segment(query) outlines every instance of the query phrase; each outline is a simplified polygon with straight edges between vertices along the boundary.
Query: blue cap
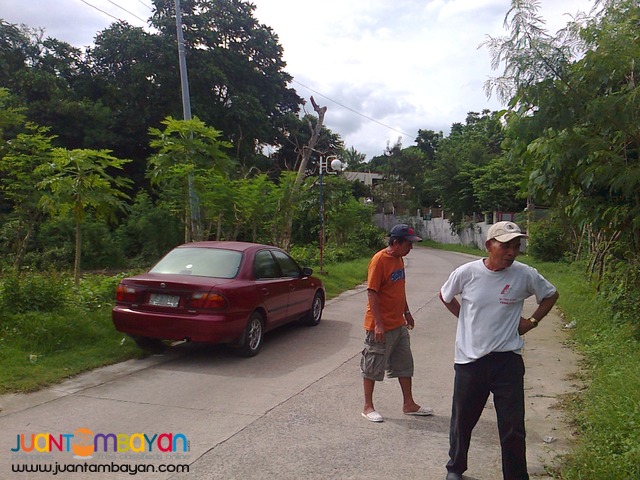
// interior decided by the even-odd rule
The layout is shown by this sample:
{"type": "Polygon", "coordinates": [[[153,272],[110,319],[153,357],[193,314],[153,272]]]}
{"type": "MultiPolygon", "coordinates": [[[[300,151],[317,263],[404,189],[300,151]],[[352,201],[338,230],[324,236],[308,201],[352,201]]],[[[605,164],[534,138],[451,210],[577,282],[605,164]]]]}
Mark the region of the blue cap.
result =
{"type": "Polygon", "coordinates": [[[408,240],[412,242],[418,242],[422,241],[422,238],[416,235],[414,229],[405,224],[398,224],[393,227],[389,232],[389,236],[395,238],[403,238],[408,240]]]}

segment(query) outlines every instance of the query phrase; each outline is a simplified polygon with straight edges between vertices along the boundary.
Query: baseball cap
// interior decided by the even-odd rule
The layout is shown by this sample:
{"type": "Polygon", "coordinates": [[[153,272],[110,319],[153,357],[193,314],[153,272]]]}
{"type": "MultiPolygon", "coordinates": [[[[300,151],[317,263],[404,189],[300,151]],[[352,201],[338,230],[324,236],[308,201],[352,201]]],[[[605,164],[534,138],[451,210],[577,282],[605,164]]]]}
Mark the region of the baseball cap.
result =
{"type": "Polygon", "coordinates": [[[399,224],[395,225],[390,231],[388,236],[398,238],[403,238],[408,240],[412,242],[417,242],[422,241],[422,238],[416,235],[414,229],[405,224],[399,224]]]}
{"type": "Polygon", "coordinates": [[[520,227],[514,223],[509,221],[503,221],[493,224],[489,229],[487,235],[487,240],[495,239],[500,242],[504,243],[519,237],[528,238],[528,235],[522,233],[520,227]]]}

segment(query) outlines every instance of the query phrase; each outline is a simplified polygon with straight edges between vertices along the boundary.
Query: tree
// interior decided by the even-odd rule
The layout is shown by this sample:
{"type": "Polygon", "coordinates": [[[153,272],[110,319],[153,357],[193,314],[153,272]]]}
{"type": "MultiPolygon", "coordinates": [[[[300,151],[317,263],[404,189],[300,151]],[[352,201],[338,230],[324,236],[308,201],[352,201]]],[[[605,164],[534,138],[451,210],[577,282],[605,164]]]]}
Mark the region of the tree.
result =
{"type": "MultiPolygon", "coordinates": [[[[274,173],[279,173],[286,170],[299,172],[301,163],[307,159],[303,171],[304,175],[318,174],[320,156],[341,156],[344,147],[342,138],[322,124],[319,128],[313,149],[309,149],[310,143],[314,135],[319,116],[316,110],[316,115],[308,113],[301,118],[290,116],[282,127],[282,145],[272,157],[274,161],[274,173]]],[[[316,103],[314,110],[318,107],[316,103]]]]}
{"type": "Polygon", "coordinates": [[[116,22],[97,34],[94,45],[87,53],[93,67],[91,74],[92,89],[84,95],[101,102],[112,114],[110,147],[120,158],[131,158],[132,162],[126,166],[126,172],[134,181],[137,187],[143,187],[148,157],[151,155],[149,127],[159,128],[166,117],[171,116],[178,118],[182,113],[176,51],[173,44],[168,39],[122,22],[116,22]]]}
{"type": "MultiPolygon", "coordinates": [[[[640,42],[637,37],[637,19],[640,14],[640,7],[636,1],[616,0],[602,3],[603,7],[599,14],[572,23],[555,37],[548,36],[540,26],[536,14],[537,2],[518,2],[512,9],[505,23],[513,29],[509,39],[493,43],[495,59],[506,63],[504,77],[509,79],[515,90],[508,123],[511,155],[523,157],[530,172],[530,194],[539,201],[551,204],[570,199],[566,211],[580,231],[587,227],[594,232],[590,251],[598,253],[597,271],[603,272],[606,255],[600,246],[611,248],[616,244],[626,244],[620,250],[626,257],[632,257],[640,245],[640,131],[638,113],[640,109],[638,78],[640,71],[636,60],[640,54],[640,42]],[[577,45],[582,53],[577,61],[569,55],[577,45]]],[[[639,259],[626,258],[626,264],[633,263],[639,259]]]]}
{"type": "Polygon", "coordinates": [[[39,205],[43,194],[33,187],[44,179],[41,167],[51,162],[53,136],[48,135],[48,129],[27,123],[25,132],[19,134],[7,144],[4,156],[0,160],[0,191],[10,204],[10,211],[7,215],[3,226],[4,236],[9,242],[14,255],[13,265],[17,272],[21,270],[23,258],[30,240],[42,220],[42,211],[39,205]]]}
{"type": "Polygon", "coordinates": [[[328,150],[323,151],[316,148],[323,131],[324,116],[328,107],[320,107],[315,101],[312,96],[310,99],[314,109],[318,115],[317,120],[310,116],[304,117],[307,121],[310,134],[308,142],[302,146],[301,152],[301,159],[294,182],[285,189],[280,191],[284,194],[283,201],[279,203],[277,213],[281,214],[284,220],[279,224],[282,229],[275,236],[278,245],[285,249],[289,248],[291,241],[291,235],[294,213],[290,206],[299,203],[301,186],[305,177],[309,172],[308,166],[311,158],[318,158],[318,168],[320,168],[319,161],[321,156],[327,157],[332,151],[341,149],[343,145],[337,146],[330,144],[328,150]]]}
{"type": "MultiPolygon", "coordinates": [[[[234,144],[233,155],[243,167],[250,166],[263,145],[278,145],[280,138],[279,124],[284,117],[299,110],[302,100],[288,85],[292,77],[284,71],[283,51],[277,36],[270,27],[258,23],[253,14],[256,5],[238,0],[192,0],[181,4],[187,62],[189,71],[192,111],[208,124],[223,132],[226,139],[234,144]]],[[[165,41],[176,48],[174,0],[153,0],[156,8],[151,21],[165,41]]],[[[176,77],[177,65],[168,72],[176,77]]]]}
{"type": "MultiPolygon", "coordinates": [[[[495,204],[487,201],[489,192],[482,192],[476,189],[486,187],[486,183],[476,180],[482,175],[489,172],[486,167],[501,154],[501,143],[504,137],[499,113],[485,110],[481,113],[469,112],[464,124],[453,124],[449,136],[440,140],[432,162],[432,168],[425,172],[426,190],[449,215],[449,220],[454,230],[458,230],[466,219],[482,212],[487,213],[491,211],[485,209],[495,204]],[[486,203],[481,206],[479,199],[486,203]]],[[[492,180],[495,185],[506,193],[504,201],[510,203],[512,199],[508,197],[511,188],[505,188],[503,184],[512,182],[505,177],[506,173],[494,170],[490,172],[496,175],[492,180]]]]}
{"type": "Polygon", "coordinates": [[[369,166],[366,162],[366,154],[358,152],[354,147],[348,148],[350,149],[345,149],[342,153],[342,159],[346,166],[349,171],[356,171],[363,172],[369,170],[369,166]]]}
{"type": "MultiPolygon", "coordinates": [[[[118,158],[132,158],[126,172],[139,188],[143,187],[146,160],[150,153],[148,127],[160,128],[162,119],[171,116],[178,118],[182,111],[176,42],[175,6],[174,0],[154,0],[155,9],[151,21],[156,30],[150,33],[123,22],[115,22],[96,36],[95,46],[82,51],[56,39],[46,38],[41,30],[18,27],[2,21],[0,26],[0,87],[6,87],[28,104],[27,118],[37,124],[49,126],[58,146],[69,148],[109,148],[118,158]]],[[[273,30],[257,21],[253,14],[256,6],[241,0],[192,0],[181,2],[190,85],[192,111],[207,124],[222,132],[224,140],[232,141],[234,148],[228,153],[239,162],[241,172],[247,175],[256,165],[263,172],[269,171],[268,159],[262,154],[266,145],[277,149],[286,142],[287,132],[283,130],[288,118],[297,115],[303,101],[289,85],[292,77],[284,71],[283,51],[273,30]]]]}
{"type": "Polygon", "coordinates": [[[471,180],[475,199],[480,211],[486,213],[497,211],[510,212],[522,212],[526,206],[526,188],[527,178],[524,166],[520,163],[514,162],[508,157],[503,155],[490,160],[486,166],[476,169],[476,177],[471,180]]]}
{"type": "MultiPolygon", "coordinates": [[[[202,211],[203,238],[207,239],[224,240],[233,238],[234,208],[234,201],[238,193],[234,188],[234,180],[224,173],[212,173],[199,176],[198,180],[200,204],[202,211]]],[[[162,198],[167,198],[164,194],[162,198]]]]}
{"type": "Polygon", "coordinates": [[[82,51],[66,43],[50,38],[43,38],[42,30],[16,26],[1,22],[0,33],[6,35],[5,41],[0,42],[0,86],[7,88],[25,104],[25,113],[28,120],[39,125],[48,126],[56,138],[56,143],[67,148],[106,148],[110,138],[111,117],[109,112],[92,93],[91,68],[82,51]]]}
{"type": "Polygon", "coordinates": [[[427,155],[427,163],[430,164],[434,159],[440,143],[444,137],[443,132],[436,132],[432,130],[425,130],[419,129],[418,134],[415,140],[417,147],[427,155]]]}
{"type": "Polygon", "coordinates": [[[201,179],[213,174],[229,175],[234,164],[225,151],[232,145],[221,139],[223,133],[208,126],[197,117],[187,120],[179,120],[169,117],[162,122],[165,126],[164,131],[154,128],[149,129],[153,139],[149,145],[158,152],[150,158],[148,175],[153,185],[177,189],[179,195],[173,200],[184,221],[185,229],[185,241],[202,240],[201,213],[198,203],[201,189],[201,179]]]}
{"type": "Polygon", "coordinates": [[[254,178],[250,179],[243,179],[235,181],[233,189],[236,193],[234,200],[235,226],[235,234],[232,238],[237,238],[237,234],[241,229],[245,231],[247,235],[247,239],[253,242],[263,243],[269,239],[263,234],[268,230],[265,228],[273,218],[275,207],[273,191],[275,190],[275,185],[270,181],[266,175],[262,174],[254,178]]]}
{"type": "Polygon", "coordinates": [[[100,151],[84,149],[68,150],[56,147],[51,153],[51,162],[38,167],[37,172],[45,177],[37,186],[44,192],[39,204],[51,214],[70,215],[75,225],[75,247],[74,276],[76,287],[79,283],[81,256],[82,225],[88,212],[100,217],[111,220],[115,219],[115,212],[125,208],[125,200],[130,197],[123,191],[132,183],[128,178],[111,176],[110,170],[119,170],[129,161],[112,157],[109,151],[104,150],[100,151]]]}

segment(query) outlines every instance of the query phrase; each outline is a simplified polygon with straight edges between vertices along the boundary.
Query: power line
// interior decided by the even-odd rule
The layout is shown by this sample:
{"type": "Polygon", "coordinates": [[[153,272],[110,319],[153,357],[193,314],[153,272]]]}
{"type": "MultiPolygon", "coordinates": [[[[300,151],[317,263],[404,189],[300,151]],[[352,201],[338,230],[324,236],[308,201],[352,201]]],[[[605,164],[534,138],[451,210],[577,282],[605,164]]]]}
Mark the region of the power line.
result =
{"type": "Polygon", "coordinates": [[[140,17],[121,6],[117,4],[111,0],[108,0],[109,2],[119,8],[128,13],[139,20],[146,23],[146,20],[140,17]]]}
{"type": "Polygon", "coordinates": [[[110,17],[118,21],[122,21],[121,19],[93,5],[84,0],[80,0],[80,1],[93,8],[110,17]]]}
{"type": "MultiPolygon", "coordinates": [[[[90,3],[85,0],[80,0],[81,2],[98,11],[120,22],[125,21],[120,18],[111,14],[104,10],[90,3]]],[[[132,12],[119,5],[111,0],[106,0],[110,3],[126,12],[146,24],[147,20],[143,19],[132,12]]],[[[148,9],[151,8],[146,5],[148,9]]]]}
{"type": "Polygon", "coordinates": [[[377,120],[359,112],[354,109],[343,104],[329,97],[294,79],[292,81],[313,92],[334,103],[360,116],[364,118],[380,125],[386,128],[401,134],[408,137],[412,137],[413,136],[406,133],[396,129],[377,120]]]}
{"type": "Polygon", "coordinates": [[[137,0],[137,1],[151,11],[152,11],[152,8],[145,3],[141,0],[137,0]]]}

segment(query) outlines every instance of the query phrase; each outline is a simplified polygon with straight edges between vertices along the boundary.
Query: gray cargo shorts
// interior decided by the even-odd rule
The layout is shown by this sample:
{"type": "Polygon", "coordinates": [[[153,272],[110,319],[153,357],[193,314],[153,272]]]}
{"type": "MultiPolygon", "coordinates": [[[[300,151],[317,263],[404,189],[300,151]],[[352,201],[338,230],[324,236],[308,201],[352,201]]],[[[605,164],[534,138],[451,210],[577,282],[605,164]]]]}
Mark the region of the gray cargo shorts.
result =
{"type": "Polygon", "coordinates": [[[375,333],[367,330],[361,360],[361,377],[376,381],[382,381],[386,370],[387,378],[412,377],[414,372],[414,365],[412,353],[410,346],[410,337],[409,332],[405,325],[395,329],[385,332],[385,339],[383,343],[379,343],[375,341],[375,333]]]}

